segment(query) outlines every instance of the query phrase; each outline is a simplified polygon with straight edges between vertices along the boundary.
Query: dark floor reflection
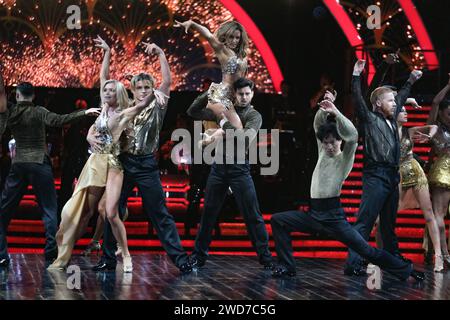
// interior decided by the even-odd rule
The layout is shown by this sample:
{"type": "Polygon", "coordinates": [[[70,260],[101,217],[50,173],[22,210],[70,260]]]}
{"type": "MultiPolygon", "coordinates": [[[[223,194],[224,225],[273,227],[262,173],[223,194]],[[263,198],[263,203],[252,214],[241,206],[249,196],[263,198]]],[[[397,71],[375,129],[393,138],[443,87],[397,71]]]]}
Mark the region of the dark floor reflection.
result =
{"type": "Polygon", "coordinates": [[[339,299],[374,300],[382,299],[407,300],[449,299],[450,272],[439,274],[433,273],[431,267],[425,267],[427,278],[424,283],[401,282],[386,273],[383,276],[380,290],[372,290],[367,287],[367,277],[347,277],[342,274],[343,260],[321,259],[298,259],[297,277],[289,279],[273,279],[268,271],[263,270],[255,257],[233,256],[212,256],[204,267],[187,275],[180,275],[178,270],[165,255],[147,254],[133,255],[134,273],[123,273],[119,262],[115,272],[96,273],[89,270],[97,261],[96,257],[74,256],[71,263],[73,270],[61,271],[50,271],[46,270],[42,255],[26,254],[12,254],[10,268],[0,270],[0,300],[170,300],[175,299],[190,300],[211,299],[252,300],[256,299],[279,300],[339,299]]]}

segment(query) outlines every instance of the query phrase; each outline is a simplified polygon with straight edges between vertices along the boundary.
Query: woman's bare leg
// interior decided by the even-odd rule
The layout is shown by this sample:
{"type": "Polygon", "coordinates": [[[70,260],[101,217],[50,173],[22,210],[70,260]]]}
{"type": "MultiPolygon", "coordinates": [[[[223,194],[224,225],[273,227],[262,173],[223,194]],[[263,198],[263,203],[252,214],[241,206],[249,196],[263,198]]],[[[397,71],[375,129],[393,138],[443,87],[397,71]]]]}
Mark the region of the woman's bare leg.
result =
{"type": "Polygon", "coordinates": [[[98,209],[99,215],[97,219],[96,228],[93,237],[92,241],[97,241],[98,243],[101,239],[103,235],[104,225],[106,217],[106,197],[102,197],[98,206],[98,209]]]}
{"type": "Polygon", "coordinates": [[[100,241],[103,235],[104,225],[104,220],[106,216],[105,201],[105,193],[103,193],[103,195],[99,202],[98,207],[98,213],[99,213],[96,224],[95,231],[95,232],[91,241],[83,253],[86,256],[90,254],[94,251],[96,251],[98,255],[101,248],[100,241]]]}
{"type": "Polygon", "coordinates": [[[76,239],[80,239],[85,233],[92,215],[93,216],[97,209],[98,204],[100,200],[103,195],[105,188],[101,187],[88,187],[84,209],[84,213],[80,220],[80,225],[79,232],[76,239]]]}
{"type": "Polygon", "coordinates": [[[93,236],[91,241],[83,252],[84,256],[90,255],[93,251],[97,252],[97,256],[100,251],[101,248],[100,241],[103,235],[103,227],[105,223],[105,217],[106,213],[105,208],[105,192],[103,192],[103,195],[99,202],[97,210],[99,214],[97,220],[97,224],[96,224],[94,236],[93,236]]]}
{"type": "Polygon", "coordinates": [[[428,228],[429,233],[433,246],[435,254],[435,271],[441,271],[443,268],[443,264],[441,247],[440,238],[440,233],[438,225],[434,214],[429,192],[428,188],[423,188],[418,190],[417,189],[413,189],[414,194],[417,200],[424,215],[426,223],[426,228],[428,228]]]}
{"type": "MultiPolygon", "coordinates": [[[[222,104],[218,103],[213,104],[208,102],[207,108],[213,111],[217,119],[221,119],[225,115],[231,125],[237,129],[243,129],[242,123],[233,106],[229,111],[222,104]]],[[[208,145],[212,143],[218,139],[222,138],[225,132],[225,131],[220,128],[216,129],[210,129],[205,131],[204,137],[199,143],[200,146],[208,145]]]]}
{"type": "Polygon", "coordinates": [[[123,263],[125,272],[129,272],[132,270],[131,259],[130,254],[128,249],[126,231],[124,224],[119,216],[118,207],[121,190],[122,186],[123,178],[123,173],[116,169],[109,169],[106,187],[106,215],[109,222],[110,222],[112,231],[118,243],[122,250],[123,263]]]}
{"type": "Polygon", "coordinates": [[[225,114],[227,118],[231,125],[237,129],[242,129],[243,127],[242,123],[238,115],[233,107],[228,110],[222,104],[218,103],[214,104],[210,103],[208,103],[207,108],[212,110],[218,119],[222,118],[222,114],[225,114]]]}
{"type": "Polygon", "coordinates": [[[432,190],[432,205],[438,227],[440,238],[441,251],[444,256],[448,256],[449,255],[446,238],[444,218],[447,212],[448,208],[448,204],[450,200],[450,191],[435,186],[432,190]]]}

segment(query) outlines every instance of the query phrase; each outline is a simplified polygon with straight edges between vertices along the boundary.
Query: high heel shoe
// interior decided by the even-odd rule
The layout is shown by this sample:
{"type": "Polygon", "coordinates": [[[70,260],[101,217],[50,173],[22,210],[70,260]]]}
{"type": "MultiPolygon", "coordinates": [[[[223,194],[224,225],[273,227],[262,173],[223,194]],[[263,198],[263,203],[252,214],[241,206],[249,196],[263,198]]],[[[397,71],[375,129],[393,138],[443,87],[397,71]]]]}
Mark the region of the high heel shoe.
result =
{"type": "Polygon", "coordinates": [[[442,256],[444,261],[447,266],[450,266],[450,256],[449,254],[445,254],[443,255],[442,256]]]}
{"type": "Polygon", "coordinates": [[[88,256],[86,255],[90,255],[93,251],[96,251],[97,256],[98,256],[101,249],[101,245],[99,241],[94,240],[92,241],[91,241],[87,247],[83,252],[83,255],[88,256]]]}
{"type": "Polygon", "coordinates": [[[442,272],[444,269],[444,260],[442,255],[435,254],[434,257],[434,272],[442,272]]]}
{"type": "Polygon", "coordinates": [[[129,255],[127,256],[123,256],[123,272],[127,273],[132,272],[133,268],[131,256],[129,255]]]}

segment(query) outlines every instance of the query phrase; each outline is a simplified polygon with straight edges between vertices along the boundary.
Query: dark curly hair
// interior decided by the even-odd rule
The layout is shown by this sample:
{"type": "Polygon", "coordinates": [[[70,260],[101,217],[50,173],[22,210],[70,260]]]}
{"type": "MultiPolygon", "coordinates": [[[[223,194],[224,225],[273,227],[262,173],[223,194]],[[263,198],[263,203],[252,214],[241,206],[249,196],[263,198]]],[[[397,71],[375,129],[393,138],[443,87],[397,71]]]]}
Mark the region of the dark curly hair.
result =
{"type": "Polygon", "coordinates": [[[21,93],[23,97],[27,98],[31,98],[34,94],[34,88],[32,84],[28,82],[23,82],[16,86],[18,87],[15,89],[21,93]]]}
{"type": "Polygon", "coordinates": [[[235,91],[239,89],[247,87],[247,86],[253,91],[255,86],[254,82],[252,80],[245,78],[238,78],[233,84],[234,89],[235,91]]]}
{"type": "Polygon", "coordinates": [[[317,137],[322,143],[324,139],[330,135],[336,139],[337,140],[341,140],[342,142],[342,138],[338,133],[335,121],[328,119],[326,123],[322,124],[318,129],[317,133],[316,134],[317,137]]]}

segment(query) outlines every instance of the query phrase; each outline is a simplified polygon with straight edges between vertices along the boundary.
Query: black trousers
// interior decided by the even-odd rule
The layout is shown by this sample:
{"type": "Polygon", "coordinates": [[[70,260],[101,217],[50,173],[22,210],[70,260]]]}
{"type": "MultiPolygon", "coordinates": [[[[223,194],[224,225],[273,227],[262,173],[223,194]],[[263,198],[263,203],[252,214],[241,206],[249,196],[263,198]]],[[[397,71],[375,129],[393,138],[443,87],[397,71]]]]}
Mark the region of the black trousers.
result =
{"type": "Polygon", "coordinates": [[[243,216],[249,236],[258,255],[261,264],[271,263],[272,259],[268,244],[268,235],[264,221],[260,210],[255,188],[250,172],[250,164],[213,164],[208,179],[205,192],[204,212],[201,218],[200,226],[196,237],[193,255],[196,258],[203,261],[207,259],[209,246],[212,239],[212,230],[219,214],[225,198],[228,187],[231,187],[239,209],[243,216]]]}
{"type": "MultiPolygon", "coordinates": [[[[146,155],[138,156],[127,154],[121,154],[120,159],[124,169],[124,180],[121,193],[119,205],[119,211],[122,218],[127,206],[127,199],[136,185],[142,198],[144,212],[155,229],[163,247],[174,264],[179,267],[188,261],[188,256],[181,244],[181,241],[177,230],[173,216],[169,213],[166,206],[164,194],[160,179],[160,175],[158,165],[154,155],[146,155]]],[[[112,264],[116,264],[116,240],[113,235],[110,224],[106,218],[104,233],[103,250],[103,258],[105,262],[112,264]]]]}
{"type": "MultiPolygon", "coordinates": [[[[354,229],[359,232],[366,241],[368,241],[375,222],[379,214],[380,217],[379,228],[383,244],[383,249],[395,255],[400,254],[398,246],[398,240],[395,231],[399,197],[399,193],[398,186],[400,179],[399,173],[397,168],[381,167],[375,167],[363,171],[363,179],[362,198],[356,223],[354,225],[354,229]]],[[[361,257],[354,250],[349,250],[349,254],[346,266],[356,268],[361,264],[361,257]]]]}
{"type": "Polygon", "coordinates": [[[191,228],[195,227],[200,219],[200,201],[203,196],[210,170],[209,166],[205,164],[194,164],[191,166],[190,179],[190,189],[188,193],[188,197],[189,205],[186,212],[185,225],[185,230],[189,231],[191,228]]]}
{"type": "Polygon", "coordinates": [[[7,241],[6,236],[8,227],[13,214],[15,213],[28,185],[31,184],[37,200],[40,209],[43,213],[43,219],[45,230],[46,243],[45,244],[45,255],[47,259],[52,259],[57,257],[57,246],[55,237],[57,230],[57,204],[54,180],[50,159],[46,157],[43,163],[14,163],[6,180],[5,186],[1,196],[0,211],[0,259],[8,258],[7,249],[7,241]]]}
{"type": "Polygon", "coordinates": [[[295,261],[293,255],[292,241],[290,233],[295,231],[317,235],[325,235],[338,240],[371,262],[387,272],[388,272],[403,280],[408,278],[412,270],[412,264],[406,262],[398,258],[386,251],[371,247],[363,237],[347,222],[344,210],[340,206],[339,198],[331,198],[329,199],[317,199],[315,205],[312,201],[310,213],[306,213],[301,211],[288,211],[274,214],[271,219],[272,230],[279,262],[290,271],[295,271],[295,261]]]}

